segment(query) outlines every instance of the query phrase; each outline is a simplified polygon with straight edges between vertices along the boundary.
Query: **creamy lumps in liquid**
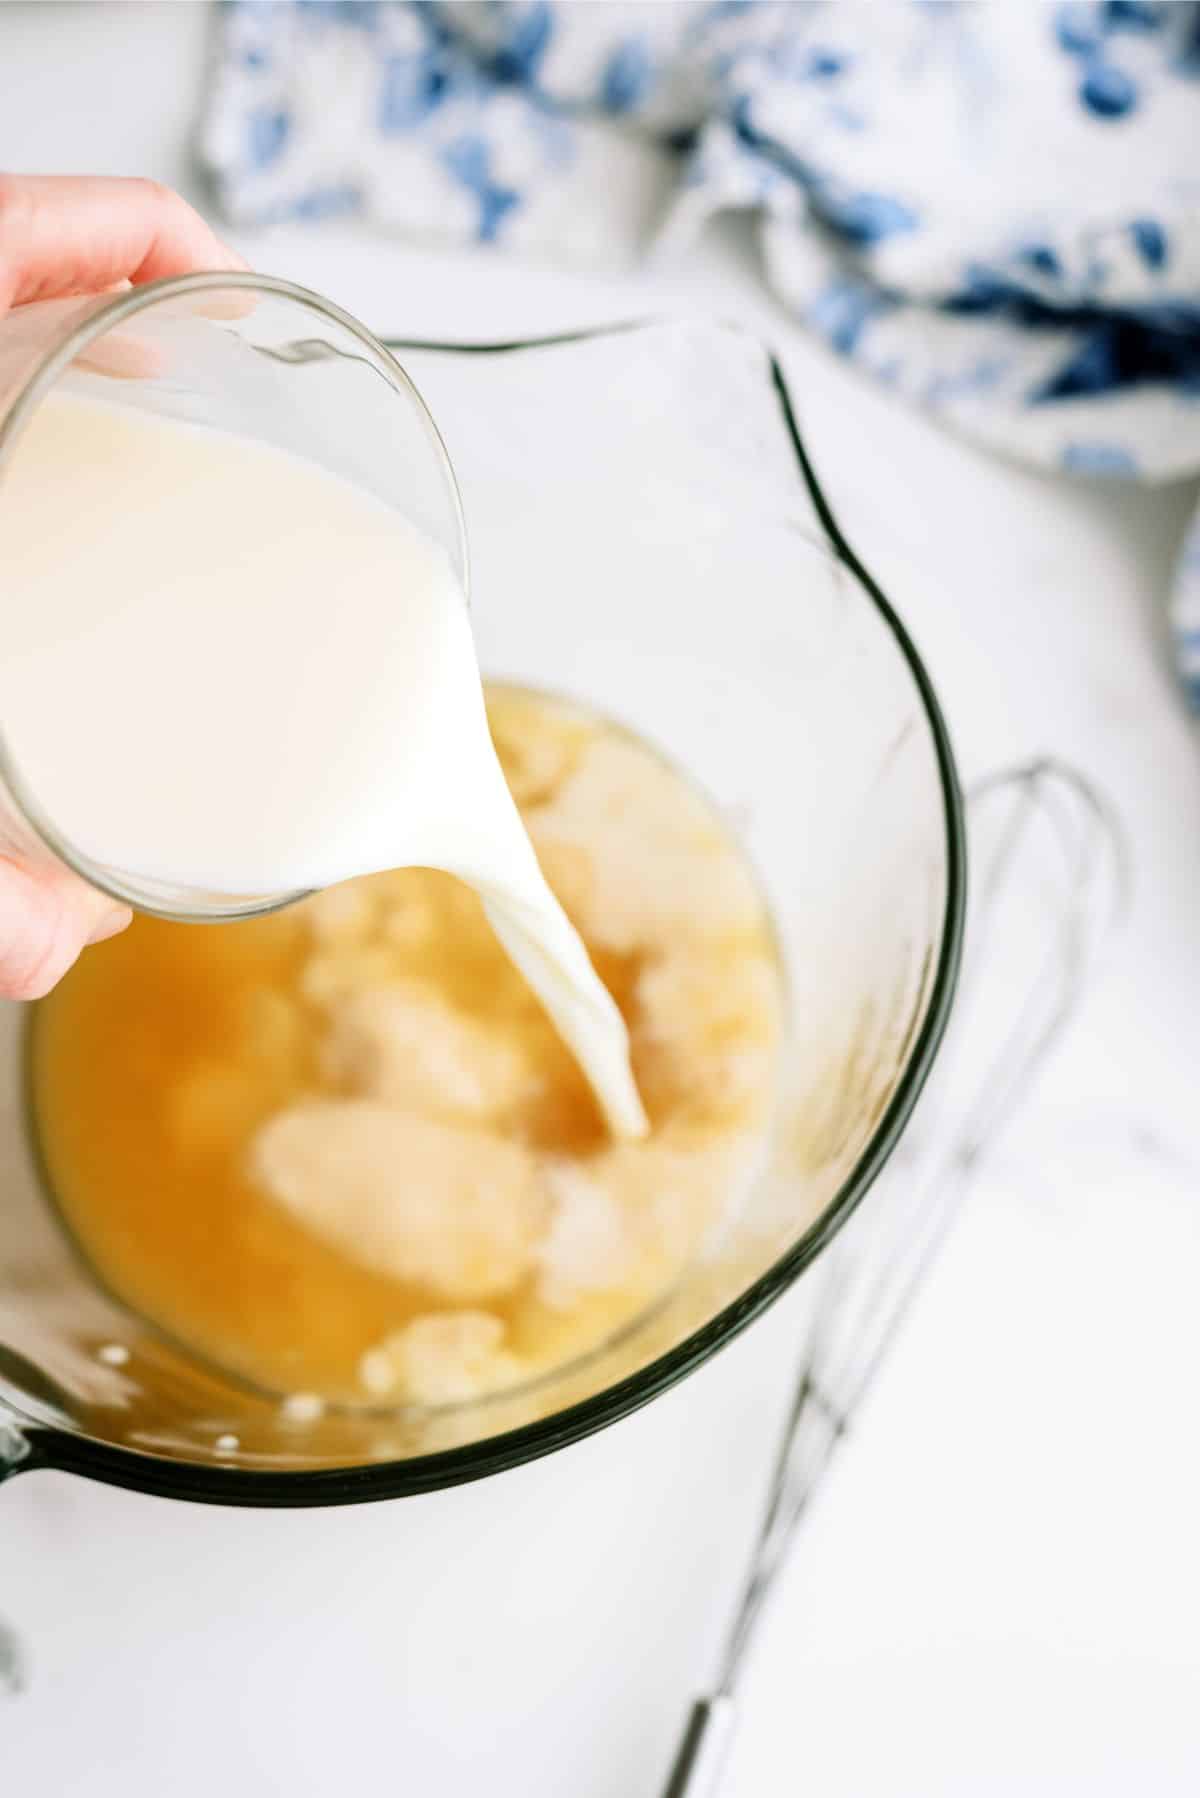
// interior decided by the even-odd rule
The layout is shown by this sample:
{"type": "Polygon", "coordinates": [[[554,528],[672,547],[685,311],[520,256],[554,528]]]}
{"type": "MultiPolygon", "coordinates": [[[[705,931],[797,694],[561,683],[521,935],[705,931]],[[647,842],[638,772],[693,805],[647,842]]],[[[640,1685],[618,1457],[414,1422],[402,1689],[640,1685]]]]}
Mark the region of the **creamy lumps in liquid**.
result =
{"type": "Polygon", "coordinates": [[[504,767],[543,866],[628,1024],[633,1069],[651,1124],[644,1140],[615,1140],[576,1061],[497,942],[475,894],[441,873],[402,869],[333,888],[280,915],[231,928],[199,929],[139,918],[129,933],[90,952],[38,1012],[32,1040],[35,1106],[51,1178],[71,1227],[106,1281],[141,1312],[216,1361],[267,1387],[348,1402],[446,1402],[477,1397],[553,1370],[601,1343],[655,1301],[711,1241],[754,1173],[771,1112],[781,1016],[780,979],[764,906],[741,857],[709,806],[661,759],[623,733],[564,703],[499,687],[488,691],[489,714],[504,767]]]}

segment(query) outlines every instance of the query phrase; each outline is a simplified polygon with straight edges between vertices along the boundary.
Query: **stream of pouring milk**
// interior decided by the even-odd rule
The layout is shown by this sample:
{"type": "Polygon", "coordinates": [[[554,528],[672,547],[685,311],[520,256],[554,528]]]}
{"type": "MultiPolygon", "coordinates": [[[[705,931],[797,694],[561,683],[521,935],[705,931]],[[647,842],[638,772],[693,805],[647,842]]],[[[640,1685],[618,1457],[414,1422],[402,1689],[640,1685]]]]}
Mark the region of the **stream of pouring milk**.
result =
{"type": "Polygon", "coordinates": [[[382,502],[313,464],[264,444],[62,393],[44,403],[25,432],[3,484],[0,727],[25,784],[65,839],[94,862],[139,877],[240,895],[325,886],[356,875],[407,865],[444,868],[479,891],[493,927],[585,1070],[615,1134],[640,1136],[647,1124],[631,1071],[624,1022],[542,874],[491,745],[465,599],[444,550],[382,502]]]}

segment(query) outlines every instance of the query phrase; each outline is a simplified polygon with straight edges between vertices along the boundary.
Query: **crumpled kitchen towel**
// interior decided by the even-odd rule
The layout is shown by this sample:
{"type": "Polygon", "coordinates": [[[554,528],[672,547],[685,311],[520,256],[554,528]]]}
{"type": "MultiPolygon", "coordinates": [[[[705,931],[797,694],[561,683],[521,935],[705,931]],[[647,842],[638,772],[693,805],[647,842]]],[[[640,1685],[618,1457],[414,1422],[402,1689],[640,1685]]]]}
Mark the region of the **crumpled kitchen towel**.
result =
{"type": "MultiPolygon", "coordinates": [[[[722,208],[753,209],[760,217],[767,279],[797,317],[890,388],[1002,452],[1061,471],[1154,481],[1200,468],[1200,6],[1189,0],[1075,0],[1068,4],[899,0],[877,7],[827,0],[668,0],[645,4],[497,0],[229,0],[222,10],[201,151],[228,219],[243,226],[356,212],[407,234],[581,260],[672,248],[722,208]]],[[[1181,673],[1200,708],[1200,518],[1183,555],[1172,609],[1181,673]]]]}

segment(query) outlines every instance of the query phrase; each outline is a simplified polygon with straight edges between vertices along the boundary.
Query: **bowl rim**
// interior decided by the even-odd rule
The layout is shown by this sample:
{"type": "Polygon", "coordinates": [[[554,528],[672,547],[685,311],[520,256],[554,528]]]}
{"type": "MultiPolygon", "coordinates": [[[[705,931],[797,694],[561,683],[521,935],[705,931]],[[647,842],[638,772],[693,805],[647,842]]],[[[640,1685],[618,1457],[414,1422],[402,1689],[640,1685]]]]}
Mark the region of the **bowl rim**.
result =
{"type": "MultiPolygon", "coordinates": [[[[734,321],[707,321],[758,344],[803,481],[831,548],[873,602],[909,669],[926,715],[941,785],[946,854],[946,890],[939,952],[926,1011],[891,1099],[874,1126],[869,1140],[831,1201],[783,1254],[738,1297],[680,1342],[626,1378],[543,1419],[464,1445],[398,1461],[290,1470],[250,1468],[182,1461],[98,1439],[16,1413],[14,1420],[23,1440],[21,1457],[11,1471],[44,1468],[73,1472],[108,1484],[194,1502],[266,1508],[294,1508],[376,1501],[437,1490],[503,1472],[572,1444],[636,1411],[700,1366],[770,1306],[819,1255],[856,1209],[893,1152],[929,1075],[948,1022],[960,967],[966,908],[966,837],[963,801],[947,727],[928,672],[900,618],[841,530],[805,446],[782,365],[758,333],[734,321]]],[[[670,317],[651,317],[527,338],[462,343],[392,338],[380,340],[388,351],[490,356],[537,350],[671,325],[670,317]]]]}

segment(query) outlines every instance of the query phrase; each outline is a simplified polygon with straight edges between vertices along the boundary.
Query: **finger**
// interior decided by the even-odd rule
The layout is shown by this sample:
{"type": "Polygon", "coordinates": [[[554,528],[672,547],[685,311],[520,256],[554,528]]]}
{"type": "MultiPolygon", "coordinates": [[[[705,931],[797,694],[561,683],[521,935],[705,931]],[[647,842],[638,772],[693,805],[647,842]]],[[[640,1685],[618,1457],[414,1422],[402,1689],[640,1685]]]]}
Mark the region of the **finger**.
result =
{"type": "MultiPolygon", "coordinates": [[[[51,345],[81,324],[105,303],[104,296],[85,299],[77,295],[19,306],[0,319],[0,412],[37,367],[51,345]]],[[[75,357],[76,366],[114,377],[151,378],[162,372],[164,359],[162,349],[124,328],[104,332],[75,357]]]]}
{"type": "Polygon", "coordinates": [[[243,269],[245,265],[178,194],[156,183],[139,179],[42,176],[4,176],[0,178],[0,311],[35,300],[96,292],[127,281],[135,284],[198,270],[243,269]]]}
{"type": "Polygon", "coordinates": [[[102,941],[127,926],[131,915],[128,909],[93,889],[66,870],[52,865],[36,866],[0,860],[0,997],[18,1000],[39,999],[51,990],[88,943],[102,941]]]}

